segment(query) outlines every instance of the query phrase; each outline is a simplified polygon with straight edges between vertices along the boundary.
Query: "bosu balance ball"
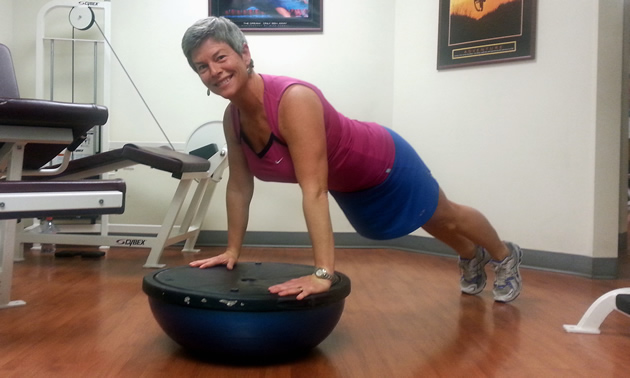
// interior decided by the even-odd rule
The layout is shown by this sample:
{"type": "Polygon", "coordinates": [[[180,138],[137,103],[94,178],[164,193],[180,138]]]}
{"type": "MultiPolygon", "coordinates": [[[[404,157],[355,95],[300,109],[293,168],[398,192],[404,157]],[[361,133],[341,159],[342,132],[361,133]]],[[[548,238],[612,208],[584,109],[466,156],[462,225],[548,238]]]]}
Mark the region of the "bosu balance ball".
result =
{"type": "Polygon", "coordinates": [[[351,291],[350,279],[342,273],[336,272],[334,281],[329,292],[311,295],[299,301],[294,296],[282,297],[268,292],[270,286],[313,273],[312,266],[281,263],[258,263],[238,262],[231,271],[223,266],[202,269],[185,266],[160,270],[144,277],[143,290],[148,296],[151,309],[156,321],[168,336],[187,350],[197,355],[209,358],[237,358],[242,361],[248,359],[284,358],[302,354],[314,348],[330,334],[337,324],[343,311],[345,299],[351,291]]]}

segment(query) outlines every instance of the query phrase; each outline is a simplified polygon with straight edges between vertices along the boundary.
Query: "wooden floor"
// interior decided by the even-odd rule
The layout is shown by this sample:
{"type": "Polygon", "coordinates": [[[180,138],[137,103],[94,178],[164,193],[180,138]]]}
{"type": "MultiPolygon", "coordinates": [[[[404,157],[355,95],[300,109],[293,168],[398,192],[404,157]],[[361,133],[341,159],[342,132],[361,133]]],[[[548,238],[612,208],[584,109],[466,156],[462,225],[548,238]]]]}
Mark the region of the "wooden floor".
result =
{"type": "MultiPolygon", "coordinates": [[[[601,335],[566,334],[561,325],[577,323],[588,306],[603,293],[616,288],[630,286],[630,273],[626,262],[619,280],[594,280],[562,274],[523,269],[524,290],[513,304],[493,303],[490,287],[477,297],[459,294],[457,263],[451,258],[389,250],[339,250],[337,268],[352,278],[353,291],[347,299],[344,313],[334,332],[310,354],[297,360],[270,365],[244,366],[198,360],[186,353],[163,333],[153,318],[141,286],[142,277],[152,271],[142,268],[148,251],[136,249],[112,249],[105,258],[98,260],[62,259],[26,252],[26,261],[15,264],[13,298],[28,301],[26,306],[0,310],[0,377],[401,377],[627,377],[630,370],[630,318],[615,312],[603,323],[601,335]]],[[[246,249],[242,261],[275,261],[310,264],[309,251],[300,249],[246,249]]],[[[163,261],[172,266],[182,265],[195,258],[217,253],[219,249],[207,248],[198,255],[183,254],[174,248],[165,251],[163,261]]]]}

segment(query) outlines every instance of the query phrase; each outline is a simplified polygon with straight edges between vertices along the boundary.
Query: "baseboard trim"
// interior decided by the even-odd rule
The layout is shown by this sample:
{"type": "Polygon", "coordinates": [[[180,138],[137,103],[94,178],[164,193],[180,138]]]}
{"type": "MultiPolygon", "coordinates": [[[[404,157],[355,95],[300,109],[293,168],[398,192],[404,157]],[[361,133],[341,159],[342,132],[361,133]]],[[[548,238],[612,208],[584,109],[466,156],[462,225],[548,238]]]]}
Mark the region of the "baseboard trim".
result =
{"type": "MultiPolygon", "coordinates": [[[[595,279],[616,279],[618,274],[618,263],[617,258],[599,258],[546,251],[524,249],[523,267],[582,276],[595,279]]],[[[355,233],[335,233],[335,244],[337,248],[384,248],[451,257],[455,258],[456,254],[447,246],[433,238],[410,235],[400,238],[382,241],[367,239],[355,233]]],[[[311,246],[308,234],[304,232],[264,232],[250,231],[246,235],[243,245],[253,247],[282,247],[307,248],[311,246]]],[[[227,232],[203,230],[200,234],[197,245],[202,246],[225,246],[227,242],[227,232]]]]}

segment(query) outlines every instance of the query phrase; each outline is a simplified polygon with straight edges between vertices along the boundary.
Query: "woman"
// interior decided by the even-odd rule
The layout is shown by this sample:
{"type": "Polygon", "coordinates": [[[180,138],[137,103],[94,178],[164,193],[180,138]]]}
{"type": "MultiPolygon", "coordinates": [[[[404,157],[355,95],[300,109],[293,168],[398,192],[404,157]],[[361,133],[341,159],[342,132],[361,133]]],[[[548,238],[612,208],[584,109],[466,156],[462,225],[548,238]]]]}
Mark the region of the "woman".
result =
{"type": "Polygon", "coordinates": [[[254,65],[246,39],[236,25],[224,18],[211,17],[199,21],[188,29],[183,38],[182,47],[190,65],[210,92],[231,100],[224,114],[224,131],[228,147],[230,173],[227,185],[228,244],[225,252],[215,257],[192,262],[190,266],[203,268],[219,265],[232,269],[239,257],[249,215],[249,207],[254,188],[254,175],[261,180],[298,183],[303,195],[302,207],[313,248],[315,268],[312,275],[298,278],[270,287],[270,292],[281,296],[294,295],[300,300],[311,294],[325,292],[331,287],[334,270],[334,241],[329,211],[328,192],[334,197],[358,233],[369,238],[386,239],[403,236],[421,227],[434,237],[450,246],[458,253],[461,272],[460,284],[463,294],[478,294],[486,285],[485,265],[492,260],[496,275],[493,293],[497,302],[510,302],[519,295],[521,288],[519,268],[523,253],[516,244],[502,242],[488,220],[476,210],[450,202],[422,161],[409,144],[391,130],[377,124],[348,119],[334,109],[315,86],[292,78],[256,74],[253,70],[254,65]]]}

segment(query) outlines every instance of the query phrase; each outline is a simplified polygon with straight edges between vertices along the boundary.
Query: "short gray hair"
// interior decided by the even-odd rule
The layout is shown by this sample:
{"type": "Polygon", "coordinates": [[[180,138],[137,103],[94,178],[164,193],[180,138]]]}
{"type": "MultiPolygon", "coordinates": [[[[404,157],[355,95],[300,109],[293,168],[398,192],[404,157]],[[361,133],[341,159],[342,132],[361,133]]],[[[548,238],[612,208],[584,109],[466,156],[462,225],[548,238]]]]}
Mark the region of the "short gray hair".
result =
{"type": "Polygon", "coordinates": [[[212,39],[216,41],[226,43],[236,52],[242,56],[243,47],[247,42],[245,36],[238,26],[228,19],[223,17],[216,17],[212,16],[197,21],[187,29],[182,39],[182,50],[187,59],[190,66],[196,72],[198,72],[192,60],[193,51],[199,47],[204,42],[208,39],[212,39]]]}

